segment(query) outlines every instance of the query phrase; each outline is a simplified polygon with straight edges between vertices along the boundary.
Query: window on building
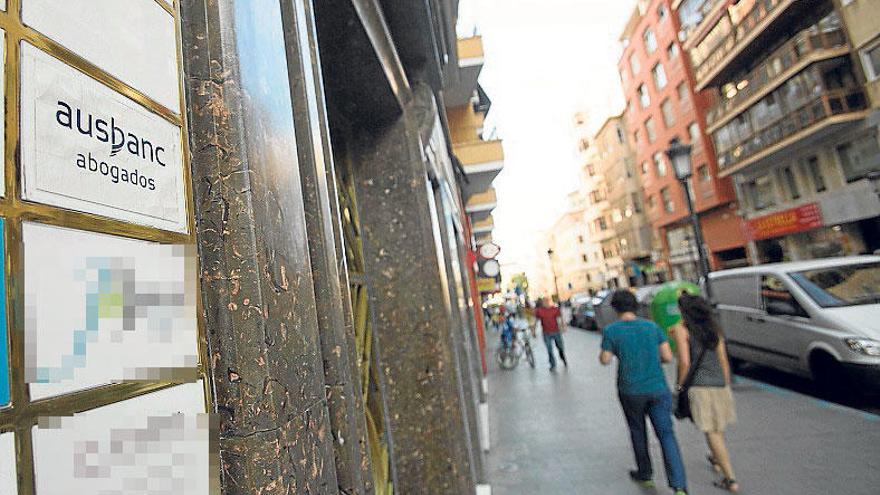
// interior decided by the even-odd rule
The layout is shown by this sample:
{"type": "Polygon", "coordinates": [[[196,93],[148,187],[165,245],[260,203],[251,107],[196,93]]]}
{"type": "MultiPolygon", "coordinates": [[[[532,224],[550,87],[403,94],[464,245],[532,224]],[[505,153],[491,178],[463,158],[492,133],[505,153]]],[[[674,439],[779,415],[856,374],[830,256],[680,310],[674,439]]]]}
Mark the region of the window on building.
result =
{"type": "Polygon", "coordinates": [[[668,187],[663,187],[660,192],[665,211],[668,213],[674,212],[675,208],[674,202],[671,197],[671,194],[668,187]]]}
{"type": "Polygon", "coordinates": [[[688,100],[688,92],[686,84],[682,82],[677,87],[677,93],[680,104],[688,100]]]}
{"type": "Polygon", "coordinates": [[[583,152],[587,150],[589,147],[589,140],[585,138],[584,138],[580,140],[579,139],[578,147],[579,151],[583,152]]]}
{"type": "Polygon", "coordinates": [[[595,218],[594,222],[596,230],[601,232],[607,230],[607,223],[605,218],[604,217],[600,217],[596,219],[595,218]]]}
{"type": "Polygon", "coordinates": [[[593,177],[596,173],[594,164],[590,163],[586,165],[586,169],[588,176],[593,177]]]}
{"type": "Polygon", "coordinates": [[[648,54],[655,52],[657,48],[657,42],[654,34],[651,29],[646,29],[643,35],[644,45],[646,50],[648,54]]]}
{"type": "Polygon", "coordinates": [[[585,254],[584,253],[581,257],[583,263],[584,261],[584,263],[588,262],[588,256],[585,254]]]}
{"type": "Polygon", "coordinates": [[[625,142],[625,135],[623,129],[618,125],[616,128],[616,132],[617,136],[618,144],[624,144],[625,142]]]}
{"type": "Polygon", "coordinates": [[[647,88],[646,84],[641,84],[638,89],[638,95],[641,108],[647,108],[650,104],[650,95],[647,88]]]}
{"type": "Polygon", "coordinates": [[[844,176],[847,182],[852,182],[864,178],[869,172],[873,171],[880,170],[880,149],[876,136],[871,134],[867,134],[853,141],[841,145],[836,148],[838,159],[843,170],[844,176]]]}
{"type": "Polygon", "coordinates": [[[667,173],[667,169],[665,160],[662,152],[656,152],[653,156],[654,165],[658,176],[661,177],[665,177],[667,173]]]}
{"type": "Polygon", "coordinates": [[[662,64],[658,62],[652,69],[652,73],[654,84],[658,91],[664,88],[667,84],[667,80],[664,68],[662,64]]]}
{"type": "Polygon", "coordinates": [[[590,198],[592,203],[594,204],[602,201],[605,200],[605,196],[604,192],[600,189],[597,189],[590,192],[590,198]]]}
{"type": "Polygon", "coordinates": [[[699,127],[696,122],[692,122],[688,127],[688,132],[690,143],[695,146],[695,145],[699,144],[700,140],[700,136],[699,127]]]}
{"type": "Polygon", "coordinates": [[[578,238],[578,242],[580,243],[584,243],[584,237],[581,235],[579,235],[578,238]]]}
{"type": "Polygon", "coordinates": [[[666,19],[667,15],[667,11],[665,6],[661,4],[657,9],[658,23],[662,22],[666,19]]]}
{"type": "Polygon", "coordinates": [[[639,193],[635,192],[631,193],[632,208],[635,213],[641,213],[642,209],[641,201],[640,198],[639,193]]]}
{"type": "Polygon", "coordinates": [[[673,60],[677,57],[679,53],[679,49],[677,44],[675,42],[671,42],[667,48],[667,57],[669,60],[673,60]]]}
{"type": "Polygon", "coordinates": [[[648,205],[649,210],[653,210],[655,207],[656,202],[655,201],[655,197],[652,195],[648,195],[646,199],[647,207],[648,205]]]}
{"type": "Polygon", "coordinates": [[[746,194],[753,210],[758,211],[775,206],[777,200],[772,179],[768,173],[750,181],[745,184],[746,194]]]}
{"type": "Polygon", "coordinates": [[[801,195],[797,180],[797,179],[791,166],[785,166],[780,171],[780,178],[784,186],[787,197],[792,200],[799,199],[801,195]]]}
{"type": "Polygon", "coordinates": [[[624,159],[624,163],[625,173],[627,178],[632,178],[634,174],[633,167],[633,163],[631,158],[628,157],[624,159]]]}
{"type": "Polygon", "coordinates": [[[649,167],[648,163],[646,162],[642,162],[640,167],[642,175],[646,175],[648,173],[649,167]]]}
{"type": "Polygon", "coordinates": [[[647,136],[649,143],[653,143],[656,139],[656,132],[653,120],[652,118],[648,118],[645,122],[645,128],[647,136]]]}
{"type": "Polygon", "coordinates": [[[661,107],[662,114],[664,123],[667,128],[671,127],[675,122],[675,117],[673,107],[669,99],[667,98],[662,102],[661,107]]]}
{"type": "Polygon", "coordinates": [[[640,131],[636,130],[633,135],[635,145],[636,145],[637,148],[640,144],[640,140],[641,136],[640,135],[640,131]]]}
{"type": "Polygon", "coordinates": [[[877,39],[866,47],[860,50],[862,60],[862,64],[867,78],[870,81],[880,78],[880,39],[877,39]]]}
{"type": "Polygon", "coordinates": [[[629,58],[629,63],[631,71],[634,77],[639,73],[640,69],[640,64],[637,56],[634,51],[629,58]]]}
{"type": "Polygon", "coordinates": [[[711,180],[711,177],[708,166],[705,163],[697,168],[697,175],[701,183],[702,182],[707,182],[711,180]]]}
{"type": "Polygon", "coordinates": [[[827,189],[825,179],[820,167],[818,157],[814,156],[810,156],[806,161],[804,165],[807,176],[809,176],[812,183],[813,189],[817,194],[823,192],[827,189]]]}

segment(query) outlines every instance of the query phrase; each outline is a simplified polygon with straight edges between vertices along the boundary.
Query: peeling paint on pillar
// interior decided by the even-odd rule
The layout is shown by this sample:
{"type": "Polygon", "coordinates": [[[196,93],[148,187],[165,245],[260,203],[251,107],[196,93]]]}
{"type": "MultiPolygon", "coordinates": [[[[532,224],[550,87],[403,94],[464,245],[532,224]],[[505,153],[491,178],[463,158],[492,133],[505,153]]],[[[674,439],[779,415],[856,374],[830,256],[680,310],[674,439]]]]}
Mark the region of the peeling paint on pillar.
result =
{"type": "Polygon", "coordinates": [[[220,453],[222,490],[229,494],[338,493],[316,312],[295,141],[279,1],[275,0],[181,0],[188,119],[190,129],[196,224],[202,271],[201,286],[214,387],[212,401],[220,419],[220,453]]]}
{"type": "MultiPolygon", "coordinates": [[[[357,181],[367,274],[371,281],[370,305],[374,312],[375,328],[381,351],[380,365],[385,377],[386,402],[394,447],[393,461],[397,473],[398,493],[466,494],[475,492],[475,484],[468,456],[466,433],[451,341],[452,315],[443,300],[446,295],[440,272],[443,261],[439,259],[432,223],[426,168],[421,156],[419,132],[414,109],[417,102],[406,109],[402,118],[378,132],[358,134],[353,151],[358,160],[354,169],[357,181]]],[[[414,91],[417,100],[422,92],[414,91]]]]}
{"type": "Polygon", "coordinates": [[[338,206],[329,131],[324,110],[325,105],[315,42],[311,3],[307,0],[282,0],[282,7],[294,114],[301,116],[295,121],[299,163],[312,273],[318,310],[318,324],[324,371],[325,391],[332,429],[338,487],[341,493],[354,495],[372,492],[371,472],[368,458],[360,448],[366,445],[366,425],[362,395],[354,355],[355,341],[352,326],[345,319],[351,315],[347,282],[340,276],[338,255],[341,251],[341,231],[332,223],[338,220],[338,206]]]}

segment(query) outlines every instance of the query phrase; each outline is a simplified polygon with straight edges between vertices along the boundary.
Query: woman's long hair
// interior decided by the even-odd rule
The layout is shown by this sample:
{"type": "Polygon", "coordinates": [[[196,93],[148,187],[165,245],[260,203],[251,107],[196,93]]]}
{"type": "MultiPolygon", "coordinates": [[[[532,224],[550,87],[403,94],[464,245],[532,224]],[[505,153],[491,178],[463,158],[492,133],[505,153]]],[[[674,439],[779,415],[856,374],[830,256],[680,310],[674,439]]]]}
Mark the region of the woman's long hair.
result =
{"type": "Polygon", "coordinates": [[[716,348],[723,335],[722,331],[715,317],[714,310],[710,304],[703,298],[699,296],[683,293],[679,298],[678,303],[684,324],[687,328],[689,332],[704,348],[711,349],[716,348]]]}

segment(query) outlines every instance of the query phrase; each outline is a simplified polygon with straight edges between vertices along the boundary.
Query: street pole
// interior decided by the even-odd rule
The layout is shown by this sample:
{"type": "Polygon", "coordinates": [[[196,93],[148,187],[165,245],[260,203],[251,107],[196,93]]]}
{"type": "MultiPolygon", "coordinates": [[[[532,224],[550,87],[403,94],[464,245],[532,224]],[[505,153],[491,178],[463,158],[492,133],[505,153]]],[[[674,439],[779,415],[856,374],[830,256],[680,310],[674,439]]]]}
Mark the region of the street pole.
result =
{"type": "Polygon", "coordinates": [[[692,176],[691,146],[681,143],[676,139],[670,143],[670,147],[666,152],[667,156],[672,163],[676,176],[683,188],[696,243],[699,260],[699,270],[705,285],[705,295],[707,300],[712,301],[712,292],[709,277],[709,268],[708,257],[704,248],[703,236],[699,218],[695,210],[691,196],[690,185],[688,181],[692,176]]]}
{"type": "Polygon", "coordinates": [[[547,254],[550,261],[551,272],[552,272],[554,283],[554,293],[557,304],[560,300],[558,285],[558,280],[553,257],[554,252],[552,248],[547,249],[547,254]]]}
{"type": "Polygon", "coordinates": [[[690,186],[688,180],[680,180],[684,189],[686,200],[694,235],[699,261],[699,270],[705,284],[706,299],[711,302],[712,298],[711,284],[709,280],[709,268],[708,257],[705,251],[701,226],[699,218],[695,210],[691,196],[690,186]]]}

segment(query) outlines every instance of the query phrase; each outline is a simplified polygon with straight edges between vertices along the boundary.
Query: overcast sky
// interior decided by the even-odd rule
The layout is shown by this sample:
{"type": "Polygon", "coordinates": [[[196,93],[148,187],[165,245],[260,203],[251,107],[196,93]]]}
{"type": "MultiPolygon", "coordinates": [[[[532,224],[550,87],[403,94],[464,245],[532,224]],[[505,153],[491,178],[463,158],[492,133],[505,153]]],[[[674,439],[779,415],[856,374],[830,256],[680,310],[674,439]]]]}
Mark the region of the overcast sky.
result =
{"type": "Polygon", "coordinates": [[[503,265],[515,264],[527,268],[531,262],[538,233],[549,226],[564,210],[565,195],[576,188],[577,172],[576,145],[571,123],[573,115],[580,110],[588,111],[593,129],[598,128],[607,116],[620,112],[625,107],[616,67],[620,51],[618,39],[635,4],[634,0],[460,0],[459,36],[469,36],[475,27],[483,37],[485,61],[480,80],[493,102],[485,128],[487,132],[494,126],[504,142],[505,167],[494,183],[498,196],[493,237],[502,249],[500,260],[503,265]]]}

